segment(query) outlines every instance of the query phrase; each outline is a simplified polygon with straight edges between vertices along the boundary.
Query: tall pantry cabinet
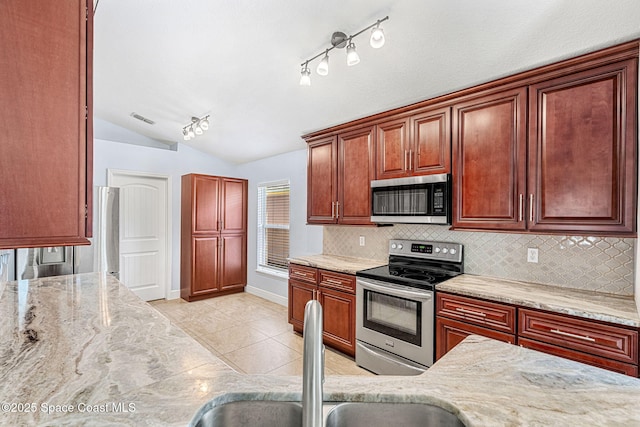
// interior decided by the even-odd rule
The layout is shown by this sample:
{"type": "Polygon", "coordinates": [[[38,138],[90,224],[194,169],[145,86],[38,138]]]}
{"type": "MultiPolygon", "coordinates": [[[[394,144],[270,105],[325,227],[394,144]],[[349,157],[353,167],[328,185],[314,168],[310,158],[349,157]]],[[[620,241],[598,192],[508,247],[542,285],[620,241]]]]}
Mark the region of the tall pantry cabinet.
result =
{"type": "Polygon", "coordinates": [[[181,298],[191,301],[243,291],[246,281],[247,180],[234,178],[194,174],[182,175],[181,230],[181,298]]]}

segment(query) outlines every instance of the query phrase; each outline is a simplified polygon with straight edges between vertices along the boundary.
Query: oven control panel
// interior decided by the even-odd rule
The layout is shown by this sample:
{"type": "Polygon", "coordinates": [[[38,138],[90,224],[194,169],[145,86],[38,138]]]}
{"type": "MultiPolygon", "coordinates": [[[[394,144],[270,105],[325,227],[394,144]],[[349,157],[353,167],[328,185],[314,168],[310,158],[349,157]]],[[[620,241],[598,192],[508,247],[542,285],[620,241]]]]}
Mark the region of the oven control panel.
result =
{"type": "Polygon", "coordinates": [[[450,242],[422,241],[405,240],[397,239],[392,239],[389,243],[389,254],[407,256],[419,258],[443,260],[454,262],[462,262],[463,248],[461,244],[450,242]]]}

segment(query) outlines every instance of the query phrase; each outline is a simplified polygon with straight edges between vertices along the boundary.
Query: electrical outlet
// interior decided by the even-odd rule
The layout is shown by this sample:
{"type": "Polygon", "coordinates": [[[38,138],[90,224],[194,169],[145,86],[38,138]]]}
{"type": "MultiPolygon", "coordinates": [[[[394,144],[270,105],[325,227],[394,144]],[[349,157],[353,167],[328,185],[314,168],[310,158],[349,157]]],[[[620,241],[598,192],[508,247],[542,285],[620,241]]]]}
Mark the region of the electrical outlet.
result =
{"type": "Polygon", "coordinates": [[[359,239],[359,245],[361,246],[365,246],[365,238],[364,236],[360,236],[359,239]]]}
{"type": "Polygon", "coordinates": [[[538,263],[538,249],[536,248],[528,248],[527,251],[527,262],[532,263],[538,263]]]}

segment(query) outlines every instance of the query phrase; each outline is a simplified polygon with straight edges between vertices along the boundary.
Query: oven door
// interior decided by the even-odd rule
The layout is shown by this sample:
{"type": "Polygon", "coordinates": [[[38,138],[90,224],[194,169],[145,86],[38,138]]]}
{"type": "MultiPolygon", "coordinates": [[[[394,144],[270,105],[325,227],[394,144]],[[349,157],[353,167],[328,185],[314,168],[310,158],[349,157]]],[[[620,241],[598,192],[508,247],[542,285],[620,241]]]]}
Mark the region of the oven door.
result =
{"type": "Polygon", "coordinates": [[[434,292],[367,278],[358,278],[356,293],[356,336],[357,340],[428,367],[433,364],[434,352],[434,292]]]}

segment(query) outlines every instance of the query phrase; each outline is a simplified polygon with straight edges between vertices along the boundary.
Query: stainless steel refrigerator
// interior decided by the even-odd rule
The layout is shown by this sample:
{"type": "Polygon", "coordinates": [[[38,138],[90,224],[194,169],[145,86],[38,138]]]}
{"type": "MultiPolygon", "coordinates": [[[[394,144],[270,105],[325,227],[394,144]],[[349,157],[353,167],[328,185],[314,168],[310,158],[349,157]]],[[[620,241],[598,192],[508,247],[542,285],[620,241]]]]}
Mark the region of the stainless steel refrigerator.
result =
{"type": "MultiPolygon", "coordinates": [[[[95,187],[94,192],[95,205],[94,210],[94,224],[93,237],[90,246],[29,248],[15,250],[15,260],[13,269],[7,268],[9,280],[20,280],[61,275],[92,272],[96,271],[109,273],[119,278],[119,187],[95,187]]],[[[8,261],[9,266],[13,263],[8,261]]]]}

